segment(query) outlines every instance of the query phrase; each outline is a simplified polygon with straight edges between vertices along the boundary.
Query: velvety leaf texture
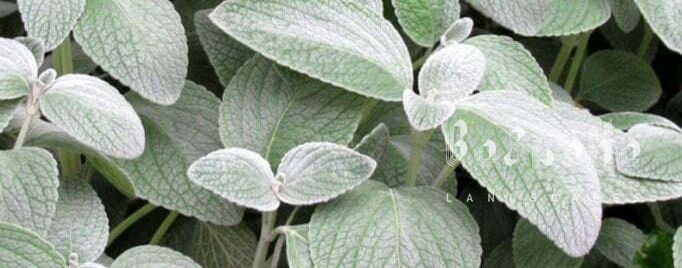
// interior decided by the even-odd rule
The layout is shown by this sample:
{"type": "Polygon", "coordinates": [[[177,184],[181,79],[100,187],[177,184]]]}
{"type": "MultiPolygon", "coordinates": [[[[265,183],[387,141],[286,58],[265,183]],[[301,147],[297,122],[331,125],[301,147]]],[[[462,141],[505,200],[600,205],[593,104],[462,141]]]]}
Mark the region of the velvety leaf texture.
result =
{"type": "Polygon", "coordinates": [[[629,222],[615,218],[609,218],[604,220],[600,234],[595,247],[599,252],[610,260],[622,267],[635,267],[634,262],[635,255],[639,249],[643,246],[646,238],[643,232],[629,222]]]}
{"type": "Polygon", "coordinates": [[[0,38],[0,99],[13,99],[27,94],[29,89],[28,80],[37,78],[38,67],[35,59],[31,51],[21,43],[15,40],[10,39],[0,38]],[[18,82],[19,77],[25,81],[26,86],[17,88],[17,85],[23,85],[18,82]]]}
{"type": "Polygon", "coordinates": [[[678,228],[675,233],[675,234],[673,238],[673,251],[674,267],[677,268],[682,267],[682,228],[678,228]]]}
{"type": "Polygon", "coordinates": [[[19,0],[17,2],[24,24],[29,36],[38,38],[44,41],[46,50],[50,51],[57,47],[70,33],[85,10],[86,0],[19,0]]]}
{"type": "Polygon", "coordinates": [[[306,77],[286,69],[260,56],[256,56],[245,64],[237,73],[224,93],[220,113],[220,134],[225,147],[239,147],[251,150],[260,154],[274,166],[278,164],[283,155],[294,147],[309,141],[330,142],[341,144],[349,144],[360,121],[362,110],[362,98],[356,95],[306,77]]]}
{"type": "Polygon", "coordinates": [[[634,0],[647,22],[667,47],[676,52],[682,54],[682,0],[634,0]]]}
{"type": "Polygon", "coordinates": [[[563,268],[577,268],[581,266],[583,259],[572,257],[567,255],[554,244],[535,227],[528,221],[523,219],[518,222],[514,232],[513,245],[513,255],[515,267],[536,268],[550,267],[563,268]]]}
{"type": "Polygon", "coordinates": [[[122,254],[111,264],[110,268],[142,268],[153,267],[176,268],[200,268],[202,267],[188,257],[170,249],[164,247],[149,245],[139,246],[127,250],[122,254]]]}
{"type": "Polygon", "coordinates": [[[134,0],[87,0],[86,9],[74,32],[75,38],[87,54],[106,71],[145,98],[160,104],[169,105],[175,102],[179,98],[186,78],[188,62],[188,49],[186,35],[179,16],[170,2],[163,0],[138,1],[134,0]]]}
{"type": "Polygon", "coordinates": [[[682,182],[682,155],[679,153],[682,148],[682,133],[672,130],[655,126],[647,125],[636,125],[627,132],[626,137],[617,141],[615,148],[616,162],[618,170],[626,175],[634,177],[665,181],[682,182]]]}
{"type": "Polygon", "coordinates": [[[54,268],[59,267],[66,268],[66,263],[63,257],[50,244],[35,233],[27,229],[15,225],[4,223],[0,223],[0,243],[3,245],[0,249],[0,263],[6,267],[25,267],[48,268],[54,268]]]}
{"type": "Polygon", "coordinates": [[[360,94],[389,101],[399,101],[404,89],[412,87],[412,71],[409,54],[398,33],[389,22],[376,12],[354,1],[346,0],[323,0],[314,2],[302,0],[271,0],[255,2],[249,0],[225,1],[213,11],[210,17],[215,24],[233,37],[256,51],[281,64],[314,77],[360,94]]]}
{"type": "Polygon", "coordinates": [[[638,124],[647,124],[664,127],[670,128],[682,132],[682,129],[673,122],[666,118],[658,115],[652,114],[641,113],[633,112],[619,112],[617,113],[611,113],[600,116],[601,119],[611,124],[615,127],[622,130],[627,130],[634,126],[638,124]]]}
{"type": "Polygon", "coordinates": [[[286,246],[286,254],[289,267],[294,268],[310,268],[314,267],[310,254],[310,250],[309,248],[310,242],[308,236],[308,225],[298,225],[294,226],[286,227],[284,231],[286,246]]]}
{"type": "Polygon", "coordinates": [[[19,106],[21,105],[22,101],[21,99],[17,99],[15,100],[0,100],[0,133],[2,133],[4,129],[8,126],[14,115],[19,106]]]}
{"type": "Polygon", "coordinates": [[[613,14],[614,19],[620,29],[624,32],[628,33],[633,31],[639,23],[641,18],[640,12],[637,6],[633,0],[629,0],[625,1],[621,0],[607,0],[610,6],[613,14]]]}
{"type": "Polygon", "coordinates": [[[413,40],[420,45],[426,47],[431,47],[459,16],[460,10],[459,0],[393,0],[392,2],[399,22],[403,29],[410,37],[413,40]]]}
{"type": "Polygon", "coordinates": [[[453,200],[453,204],[446,202],[444,192],[429,187],[408,187],[392,189],[378,182],[368,181],[356,189],[334,201],[318,207],[312,217],[308,234],[311,257],[315,266],[327,267],[346,266],[389,267],[479,267],[481,251],[477,225],[463,204],[453,200]]]}

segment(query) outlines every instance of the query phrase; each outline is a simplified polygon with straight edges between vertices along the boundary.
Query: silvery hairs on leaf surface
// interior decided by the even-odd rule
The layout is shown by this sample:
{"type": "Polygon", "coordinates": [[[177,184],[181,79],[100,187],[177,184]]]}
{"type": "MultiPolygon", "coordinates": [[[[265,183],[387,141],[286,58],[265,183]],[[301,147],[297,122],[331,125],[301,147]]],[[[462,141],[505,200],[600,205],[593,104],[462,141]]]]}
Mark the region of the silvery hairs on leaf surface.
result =
{"type": "Polygon", "coordinates": [[[230,148],[216,151],[194,162],[187,171],[188,175],[193,182],[237,204],[261,211],[273,211],[279,207],[280,201],[294,205],[308,205],[327,201],[351,189],[369,178],[372,174],[376,166],[376,162],[369,157],[337,144],[320,142],[313,142],[297,146],[286,153],[280,164],[276,176],[272,173],[269,163],[255,152],[239,148],[230,148]]]}
{"type": "Polygon", "coordinates": [[[456,43],[460,43],[469,37],[473,29],[474,23],[471,18],[465,17],[466,18],[461,18],[455,21],[448,29],[440,38],[440,42],[442,46],[445,46],[456,43]]]}
{"type": "Polygon", "coordinates": [[[31,87],[31,82],[37,78],[38,72],[38,68],[35,57],[29,48],[18,41],[4,38],[0,38],[0,99],[5,100],[18,98],[27,95],[31,87]]]}
{"type": "Polygon", "coordinates": [[[479,49],[471,45],[459,44],[450,44],[432,54],[421,69],[419,76],[419,83],[420,95],[415,94],[411,89],[406,89],[403,94],[403,105],[409,121],[414,128],[421,131],[434,128],[441,124],[454,113],[456,104],[460,100],[470,95],[480,83],[485,70],[485,57],[479,49]]]}

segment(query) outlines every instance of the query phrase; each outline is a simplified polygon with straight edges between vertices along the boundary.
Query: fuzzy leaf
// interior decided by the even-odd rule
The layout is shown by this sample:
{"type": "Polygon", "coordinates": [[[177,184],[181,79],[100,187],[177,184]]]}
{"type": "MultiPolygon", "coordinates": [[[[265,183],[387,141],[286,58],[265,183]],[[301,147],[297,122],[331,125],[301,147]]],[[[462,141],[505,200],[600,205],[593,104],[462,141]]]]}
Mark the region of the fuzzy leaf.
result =
{"type": "Polygon", "coordinates": [[[501,243],[493,249],[493,250],[484,260],[482,268],[494,268],[505,267],[514,268],[512,240],[508,240],[501,243]]]}
{"type": "Polygon", "coordinates": [[[655,180],[678,182],[682,182],[682,156],[679,154],[682,149],[682,133],[665,128],[642,124],[633,126],[626,134],[627,138],[618,140],[615,145],[616,164],[619,172],[631,177],[644,178],[655,180]]]}
{"type": "Polygon", "coordinates": [[[613,14],[616,23],[621,30],[626,33],[632,32],[636,28],[640,21],[640,12],[637,6],[633,0],[608,0],[608,4],[609,4],[613,14]]]}
{"type": "Polygon", "coordinates": [[[664,117],[653,114],[640,113],[632,112],[621,112],[617,113],[611,113],[600,116],[601,119],[611,124],[615,127],[622,130],[627,130],[634,126],[638,124],[648,124],[662,127],[666,127],[672,129],[682,132],[682,129],[673,122],[668,119],[664,117]]]}
{"type": "Polygon", "coordinates": [[[6,267],[23,267],[50,268],[61,267],[66,268],[66,263],[62,256],[50,244],[35,233],[27,229],[15,225],[4,223],[0,223],[0,242],[3,246],[0,249],[0,262],[6,267]]]}
{"type": "Polygon", "coordinates": [[[580,1],[568,0],[519,0],[515,1],[495,0],[467,0],[473,7],[503,26],[521,35],[528,36],[558,36],[575,34],[588,31],[597,28],[608,20],[611,14],[609,5],[603,0],[584,0],[580,1]]]}
{"type": "Polygon", "coordinates": [[[240,67],[244,65],[255,54],[252,50],[235,40],[226,34],[219,28],[210,21],[208,16],[211,10],[204,10],[196,13],[194,17],[194,23],[197,34],[201,44],[222,85],[227,86],[232,78],[240,67]]]}
{"type": "Polygon", "coordinates": [[[340,145],[329,143],[313,142],[298,146],[289,151],[283,158],[277,170],[277,176],[282,179],[281,184],[275,193],[279,199],[286,203],[294,205],[309,205],[328,201],[353,188],[368,179],[373,173],[376,167],[376,162],[371,158],[340,145]]]}
{"type": "Polygon", "coordinates": [[[106,71],[145,98],[159,104],[170,105],[178,99],[184,85],[187,72],[188,60],[188,47],[184,29],[181,23],[180,17],[174,9],[172,3],[164,0],[148,0],[144,1],[128,0],[88,0],[85,11],[74,32],[74,36],[88,56],[106,71]]]}
{"type": "Polygon", "coordinates": [[[236,39],[269,58],[281,64],[324,81],[363,95],[390,101],[399,101],[404,88],[412,88],[412,68],[408,51],[397,31],[381,15],[354,1],[344,0],[323,0],[314,2],[303,0],[271,0],[255,2],[248,0],[225,1],[214,10],[210,17],[216,25],[236,39]]]}
{"type": "Polygon", "coordinates": [[[486,62],[486,70],[478,90],[482,91],[495,90],[511,90],[524,92],[546,104],[551,104],[552,100],[550,86],[541,68],[529,51],[524,48],[522,44],[515,41],[508,37],[495,35],[482,35],[468,39],[465,43],[475,46],[481,50],[485,56],[486,62]]]}
{"type": "Polygon", "coordinates": [[[527,220],[523,219],[518,222],[514,232],[513,245],[513,254],[515,267],[534,268],[554,267],[559,268],[579,268],[584,259],[572,257],[567,255],[534,226],[527,220]]]}
{"type": "Polygon", "coordinates": [[[14,99],[28,94],[29,86],[29,80],[37,78],[38,68],[33,54],[28,48],[18,41],[10,39],[0,38],[0,99],[14,99]]]}
{"type": "Polygon", "coordinates": [[[456,20],[453,23],[441,37],[440,40],[441,44],[446,46],[455,43],[459,43],[465,40],[471,33],[473,29],[474,23],[472,19],[467,17],[456,20]]]}
{"type": "Polygon", "coordinates": [[[145,142],[144,130],[139,118],[131,106],[120,94],[118,90],[104,81],[94,77],[83,75],[67,75],[59,78],[54,83],[41,98],[41,110],[47,118],[79,141],[96,149],[107,155],[119,158],[131,159],[140,156],[144,150],[145,142]]]}
{"type": "Polygon", "coordinates": [[[31,87],[26,79],[17,73],[11,72],[0,72],[0,100],[10,100],[19,98],[23,96],[27,95],[31,87]]]}
{"type": "Polygon", "coordinates": [[[239,148],[229,148],[213,152],[193,163],[189,168],[187,173],[192,182],[226,199],[239,205],[255,209],[261,211],[272,211],[278,208],[280,202],[272,189],[274,186],[274,176],[267,161],[258,154],[248,150],[239,148]]]}
{"type": "Polygon", "coordinates": [[[45,45],[42,39],[35,38],[31,37],[18,37],[14,39],[21,43],[29,49],[33,54],[36,61],[36,65],[40,68],[44,61],[45,57],[45,51],[46,53],[45,45]]]}
{"type": "Polygon", "coordinates": [[[38,38],[44,41],[45,49],[48,51],[55,49],[70,33],[85,10],[86,0],[18,0],[17,2],[24,24],[29,36],[38,38]]]}
{"type": "Polygon", "coordinates": [[[476,223],[463,204],[455,200],[451,204],[444,199],[445,193],[429,187],[404,187],[392,189],[378,182],[369,181],[334,201],[317,207],[309,225],[310,253],[315,266],[326,267],[349,266],[357,265],[367,267],[412,267],[416,266],[435,267],[479,267],[481,254],[480,239],[476,223]]]}
{"type": "Polygon", "coordinates": [[[0,221],[19,225],[29,229],[41,236],[45,235],[49,229],[55,214],[58,195],[58,175],[57,164],[50,153],[44,149],[24,147],[20,149],[5,151],[0,151],[0,221]]]}
{"type": "Polygon", "coordinates": [[[611,111],[642,111],[647,109],[657,102],[662,93],[661,85],[652,67],[645,61],[632,53],[616,50],[606,50],[594,53],[587,58],[583,66],[580,81],[581,89],[576,97],[577,100],[584,100],[592,102],[611,111]]]}
{"type": "Polygon", "coordinates": [[[430,56],[420,71],[419,78],[420,95],[416,95],[411,89],[406,89],[403,97],[403,101],[408,119],[414,128],[421,131],[437,127],[449,118],[455,110],[455,106],[458,101],[467,97],[477,88],[485,71],[486,61],[480,50],[473,46],[469,45],[452,44],[436,52],[430,56]]]}
{"type": "Polygon", "coordinates": [[[361,3],[364,3],[365,7],[376,12],[376,13],[382,15],[383,17],[383,1],[381,0],[356,0],[361,3]]]}
{"type": "Polygon", "coordinates": [[[103,205],[96,193],[88,184],[82,181],[70,180],[72,181],[63,181],[59,188],[59,199],[55,216],[46,239],[54,245],[57,251],[64,256],[68,256],[73,253],[77,254],[79,263],[95,261],[104,252],[109,234],[109,224],[105,210],[103,205]]]}
{"type": "Polygon", "coordinates": [[[441,36],[460,15],[460,6],[458,0],[394,0],[392,1],[398,21],[408,36],[418,44],[425,47],[430,47],[439,40],[441,36]]]}
{"type": "Polygon", "coordinates": [[[635,267],[634,263],[634,259],[637,252],[643,245],[646,238],[642,231],[635,226],[626,221],[615,218],[608,218],[603,221],[602,228],[595,247],[599,252],[610,260],[622,267],[635,267]]]}
{"type": "Polygon", "coordinates": [[[176,268],[200,268],[202,267],[188,257],[170,249],[164,247],[149,245],[144,245],[131,248],[127,250],[122,254],[111,264],[110,268],[142,268],[153,267],[176,268]]]}
{"type": "Polygon", "coordinates": [[[682,54],[682,1],[678,0],[634,0],[649,25],[667,47],[676,52],[682,54]]]}
{"type": "Polygon", "coordinates": [[[573,256],[585,256],[595,242],[599,231],[602,210],[598,176],[587,153],[577,138],[567,134],[559,115],[538,101],[525,94],[511,91],[492,91],[480,93],[462,102],[453,116],[443,127],[446,142],[462,164],[477,181],[511,209],[518,211],[521,216],[527,218],[564,251],[573,256]]]}
{"type": "Polygon", "coordinates": [[[13,100],[0,100],[0,133],[2,133],[9,124],[13,117],[14,117],[15,113],[22,103],[22,99],[17,99],[13,100]]]}
{"type": "Polygon", "coordinates": [[[678,228],[673,238],[673,252],[674,268],[678,268],[682,267],[682,228],[678,228]]]}
{"type": "Polygon", "coordinates": [[[352,140],[353,134],[357,128],[362,114],[362,99],[358,96],[285,69],[260,56],[256,56],[245,64],[238,72],[224,92],[220,121],[220,134],[225,147],[238,147],[248,149],[258,153],[270,162],[272,166],[276,166],[284,154],[294,147],[309,141],[321,141],[342,144],[347,144],[352,140]]]}
{"type": "Polygon", "coordinates": [[[310,254],[310,250],[309,248],[310,242],[308,236],[308,225],[299,225],[287,227],[284,231],[286,242],[286,254],[289,267],[294,268],[310,268],[314,267],[310,254]]]}

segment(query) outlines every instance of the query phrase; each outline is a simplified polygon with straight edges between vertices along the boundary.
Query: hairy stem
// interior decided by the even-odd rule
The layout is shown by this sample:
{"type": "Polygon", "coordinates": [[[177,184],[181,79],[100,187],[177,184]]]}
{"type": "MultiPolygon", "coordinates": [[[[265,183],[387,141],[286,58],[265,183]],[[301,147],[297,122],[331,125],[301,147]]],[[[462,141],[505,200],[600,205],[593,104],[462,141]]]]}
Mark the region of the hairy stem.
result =
{"type": "Polygon", "coordinates": [[[416,70],[420,68],[426,61],[432,52],[433,51],[433,47],[429,48],[428,48],[420,58],[413,62],[413,70],[416,70]]]}
{"type": "Polygon", "coordinates": [[[107,244],[107,246],[109,245],[125,231],[136,222],[143,217],[155,209],[158,206],[148,203],[130,215],[120,223],[111,230],[107,244]]]}
{"type": "Polygon", "coordinates": [[[362,114],[361,119],[358,125],[361,125],[367,120],[375,106],[378,104],[379,100],[374,98],[368,98],[368,99],[364,104],[362,110],[362,114]]]}
{"type": "Polygon", "coordinates": [[[453,173],[457,166],[459,166],[459,162],[455,163],[446,163],[440,172],[438,176],[434,182],[433,182],[432,186],[438,188],[442,187],[442,186],[453,173]]]}
{"type": "Polygon", "coordinates": [[[549,80],[555,83],[558,83],[560,78],[563,73],[565,66],[570,55],[574,48],[572,44],[566,42],[562,42],[562,45],[556,59],[555,60],[549,75],[549,80]]]}
{"type": "Polygon", "coordinates": [[[565,90],[570,93],[572,92],[576,79],[586,53],[586,51],[591,32],[587,32],[580,35],[575,55],[572,61],[564,86],[565,90]]]}
{"type": "Polygon", "coordinates": [[[411,149],[406,177],[406,185],[411,186],[415,186],[417,182],[417,176],[419,169],[421,160],[422,150],[425,142],[429,140],[434,130],[419,131],[412,128],[411,139],[411,149]]]}
{"type": "Polygon", "coordinates": [[[646,203],[649,208],[651,212],[656,227],[661,230],[670,233],[675,233],[675,230],[669,224],[664,221],[660,208],[657,203],[646,203]]]}
{"type": "Polygon", "coordinates": [[[253,268],[260,268],[264,267],[270,243],[272,239],[271,234],[275,224],[277,214],[277,210],[270,212],[262,212],[262,220],[260,236],[257,247],[256,252],[253,263],[253,268]]]}
{"type": "Polygon", "coordinates": [[[278,266],[279,260],[281,256],[281,252],[284,244],[284,238],[286,238],[282,235],[280,235],[277,240],[275,246],[273,255],[271,259],[271,263],[270,267],[273,268],[277,268],[278,266]]]}
{"type": "Polygon", "coordinates": [[[27,134],[30,128],[31,123],[33,118],[33,116],[29,114],[25,118],[15,142],[13,149],[17,149],[22,147],[24,143],[27,134]]]}
{"type": "Polygon", "coordinates": [[[154,245],[158,245],[161,241],[169,229],[177,218],[179,214],[175,211],[171,211],[161,224],[150,240],[149,244],[154,245]]]}
{"type": "Polygon", "coordinates": [[[644,22],[644,34],[641,42],[638,48],[636,53],[640,58],[644,58],[655,36],[652,30],[648,24],[644,22]]]}

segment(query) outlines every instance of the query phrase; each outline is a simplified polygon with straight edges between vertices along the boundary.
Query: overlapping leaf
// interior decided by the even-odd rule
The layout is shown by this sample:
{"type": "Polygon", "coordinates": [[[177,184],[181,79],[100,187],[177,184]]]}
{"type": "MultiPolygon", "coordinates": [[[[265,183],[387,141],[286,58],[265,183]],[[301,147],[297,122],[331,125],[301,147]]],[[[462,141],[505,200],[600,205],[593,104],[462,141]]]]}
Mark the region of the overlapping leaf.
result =
{"type": "Polygon", "coordinates": [[[2,18],[15,12],[18,10],[17,5],[14,3],[2,1],[0,1],[0,18],[2,18]]]}
{"type": "Polygon", "coordinates": [[[678,228],[673,238],[674,238],[673,245],[673,251],[674,267],[677,268],[682,267],[682,228],[678,228]]]}
{"type": "Polygon", "coordinates": [[[399,101],[404,88],[412,88],[412,71],[409,54],[397,31],[378,13],[354,1],[344,0],[325,0],[312,2],[303,0],[271,0],[256,2],[245,0],[226,1],[213,11],[210,17],[215,24],[231,36],[258,52],[288,67],[324,81],[364,95],[384,100],[399,101]]]}
{"type": "Polygon", "coordinates": [[[0,133],[2,133],[9,124],[13,117],[16,111],[22,102],[22,99],[16,99],[14,100],[0,100],[0,133]]]}
{"type": "Polygon", "coordinates": [[[77,23],[78,20],[85,10],[86,0],[19,0],[17,4],[23,20],[24,24],[29,36],[41,39],[45,42],[45,47],[47,51],[53,50],[68,36],[77,23]]]}
{"type": "Polygon", "coordinates": [[[15,40],[0,38],[0,99],[14,99],[28,94],[30,87],[29,80],[37,78],[38,68],[34,57],[31,51],[21,43],[15,40]]]}
{"type": "Polygon", "coordinates": [[[200,268],[202,267],[188,257],[170,249],[163,247],[148,245],[143,246],[139,246],[128,249],[124,253],[117,257],[115,261],[111,264],[110,268],[139,268],[154,267],[177,268],[200,268]]]}
{"type": "Polygon", "coordinates": [[[392,2],[399,22],[405,32],[418,44],[425,47],[430,47],[439,40],[441,36],[459,16],[460,10],[459,0],[393,0],[392,2]]]}
{"type": "Polygon", "coordinates": [[[583,259],[569,256],[549,240],[537,227],[532,225],[528,220],[520,220],[515,228],[513,242],[513,253],[514,263],[516,267],[533,268],[553,267],[560,268],[577,268],[581,266],[583,259]]]}
{"type": "Polygon", "coordinates": [[[616,164],[619,172],[633,177],[675,182],[682,182],[682,156],[679,151],[682,150],[682,133],[671,129],[643,124],[634,126],[626,133],[626,138],[620,139],[616,142],[615,147],[616,164]]]}
{"type": "Polygon", "coordinates": [[[440,41],[444,46],[455,43],[459,43],[465,40],[471,33],[473,29],[473,20],[467,17],[456,20],[448,29],[447,29],[445,33],[441,36],[440,41]]]}
{"type": "Polygon", "coordinates": [[[635,255],[639,249],[643,246],[646,238],[642,231],[632,224],[620,219],[614,218],[604,219],[601,231],[595,247],[599,252],[610,260],[622,267],[635,267],[634,262],[635,255]]]}
{"type": "Polygon", "coordinates": [[[642,13],[646,21],[667,47],[676,52],[682,54],[682,1],[678,0],[634,0],[642,13]]]}
{"type": "Polygon", "coordinates": [[[55,250],[53,246],[43,239],[37,234],[29,230],[15,225],[4,223],[0,223],[0,243],[3,245],[0,249],[0,263],[7,267],[23,267],[52,268],[59,267],[66,268],[66,263],[63,257],[55,250]]]}
{"type": "Polygon", "coordinates": [[[675,123],[664,117],[653,114],[640,113],[632,112],[619,112],[617,113],[611,113],[600,116],[601,119],[611,124],[615,127],[622,130],[627,130],[634,126],[638,124],[647,124],[664,127],[680,131],[682,131],[675,123]]]}
{"type": "Polygon", "coordinates": [[[74,32],[75,38],[87,54],[106,71],[145,98],[160,104],[169,105],[175,102],[180,96],[186,78],[188,62],[188,47],[184,29],[181,23],[180,17],[174,9],[172,3],[162,0],[139,1],[133,0],[88,0],[85,11],[74,32]]]}
{"type": "Polygon", "coordinates": [[[310,242],[308,236],[308,225],[299,225],[295,226],[289,226],[285,228],[284,233],[286,241],[286,254],[289,267],[296,268],[310,268],[314,267],[310,254],[310,250],[309,248],[310,242]]]}
{"type": "Polygon", "coordinates": [[[628,33],[633,31],[639,23],[641,17],[640,12],[637,6],[633,0],[629,0],[625,1],[621,0],[608,0],[608,2],[612,11],[614,19],[619,28],[624,32],[628,33]]]}

